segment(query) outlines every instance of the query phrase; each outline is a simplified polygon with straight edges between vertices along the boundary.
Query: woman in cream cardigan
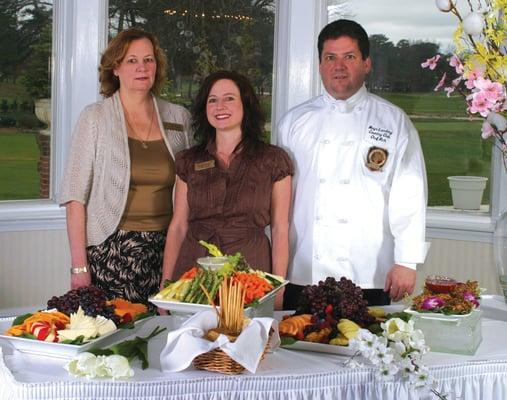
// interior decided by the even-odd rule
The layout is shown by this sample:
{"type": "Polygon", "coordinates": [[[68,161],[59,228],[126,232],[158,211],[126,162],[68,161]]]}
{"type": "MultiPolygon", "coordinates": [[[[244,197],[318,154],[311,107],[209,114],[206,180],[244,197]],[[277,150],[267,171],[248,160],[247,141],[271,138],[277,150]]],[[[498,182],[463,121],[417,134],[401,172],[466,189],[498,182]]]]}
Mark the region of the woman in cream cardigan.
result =
{"type": "Polygon", "coordinates": [[[172,216],[172,193],[175,180],[174,156],[177,152],[190,146],[189,114],[183,107],[168,103],[155,97],[162,89],[167,61],[154,35],[137,28],[132,28],[118,34],[109,44],[102,57],[99,69],[103,101],[87,106],[80,116],[75,129],[59,200],[60,204],[66,206],[67,226],[71,257],[71,289],[93,284],[105,291],[108,297],[121,297],[134,302],[147,302],[148,297],[159,289],[166,230],[172,216]]]}

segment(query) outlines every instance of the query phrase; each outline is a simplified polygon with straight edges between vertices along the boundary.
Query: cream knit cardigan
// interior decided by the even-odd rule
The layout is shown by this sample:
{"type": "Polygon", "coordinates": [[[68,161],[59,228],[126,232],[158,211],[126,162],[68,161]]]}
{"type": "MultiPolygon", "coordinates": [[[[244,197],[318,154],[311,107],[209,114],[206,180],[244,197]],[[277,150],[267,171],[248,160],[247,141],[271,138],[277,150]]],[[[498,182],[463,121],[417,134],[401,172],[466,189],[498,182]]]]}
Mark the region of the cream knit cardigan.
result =
{"type": "MultiPolygon", "coordinates": [[[[117,229],[125,208],[129,189],[130,175],[130,161],[127,131],[123,109],[118,91],[110,97],[86,107],[81,114],[75,128],[59,197],[60,206],[74,200],[83,203],[86,208],[86,222],[87,246],[100,244],[117,229]]],[[[172,157],[178,152],[191,146],[189,112],[183,107],[153,97],[159,126],[165,143],[172,157]]]]}

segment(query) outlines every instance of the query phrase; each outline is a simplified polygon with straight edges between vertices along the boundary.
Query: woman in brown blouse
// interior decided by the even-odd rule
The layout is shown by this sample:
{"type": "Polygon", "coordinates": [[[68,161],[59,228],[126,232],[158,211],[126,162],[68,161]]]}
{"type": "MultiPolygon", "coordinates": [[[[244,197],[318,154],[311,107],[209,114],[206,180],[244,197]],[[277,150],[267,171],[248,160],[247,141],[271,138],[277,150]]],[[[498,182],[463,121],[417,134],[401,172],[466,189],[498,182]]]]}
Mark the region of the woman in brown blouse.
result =
{"type": "Polygon", "coordinates": [[[285,276],[288,263],[288,233],[293,165],[287,153],[279,147],[264,143],[262,138],[265,119],[252,86],[244,76],[231,71],[219,71],[208,76],[204,81],[197,95],[192,112],[192,122],[198,145],[176,155],[176,181],[174,213],[168,232],[164,256],[162,280],[178,278],[183,272],[196,264],[196,258],[207,255],[207,250],[197,243],[202,240],[215,244],[226,254],[241,252],[252,267],[285,276]],[[269,225],[271,230],[271,246],[264,229],[269,225]]]}

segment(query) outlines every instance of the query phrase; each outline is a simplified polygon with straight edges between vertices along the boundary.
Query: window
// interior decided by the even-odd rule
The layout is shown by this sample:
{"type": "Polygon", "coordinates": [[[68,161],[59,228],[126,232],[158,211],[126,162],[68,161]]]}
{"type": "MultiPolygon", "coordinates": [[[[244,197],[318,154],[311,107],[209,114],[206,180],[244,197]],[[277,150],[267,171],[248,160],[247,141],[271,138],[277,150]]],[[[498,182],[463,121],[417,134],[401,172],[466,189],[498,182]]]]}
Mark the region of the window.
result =
{"type": "Polygon", "coordinates": [[[470,119],[466,112],[463,99],[458,95],[448,98],[442,90],[435,93],[434,89],[443,73],[444,63],[440,63],[434,71],[421,68],[421,62],[437,54],[452,54],[452,35],[456,27],[456,19],[453,15],[440,13],[433,2],[418,2],[412,5],[409,11],[396,0],[381,0],[375,2],[328,0],[329,20],[340,18],[354,19],[364,27],[370,38],[370,53],[373,63],[373,67],[367,82],[369,90],[399,106],[407,113],[418,130],[425,157],[428,182],[428,206],[452,211],[452,199],[447,177],[468,175],[488,177],[488,183],[482,199],[481,212],[489,213],[492,151],[492,142],[481,140],[481,130],[482,120],[477,118],[470,119]]]}
{"type": "Polygon", "coordinates": [[[235,70],[247,76],[257,90],[262,105],[268,119],[267,130],[270,131],[271,102],[273,61],[273,45],[275,8],[273,0],[225,2],[216,0],[185,1],[130,2],[118,0],[109,0],[109,37],[114,36],[120,31],[131,26],[140,26],[153,33],[157,37],[169,60],[168,81],[161,96],[169,101],[189,107],[201,81],[211,72],[221,69],[235,70]]]}
{"type": "Polygon", "coordinates": [[[49,199],[50,183],[51,113],[50,104],[53,5],[51,0],[29,2],[18,0],[9,2],[0,11],[0,52],[2,56],[0,63],[0,200],[39,199],[49,199]]]}

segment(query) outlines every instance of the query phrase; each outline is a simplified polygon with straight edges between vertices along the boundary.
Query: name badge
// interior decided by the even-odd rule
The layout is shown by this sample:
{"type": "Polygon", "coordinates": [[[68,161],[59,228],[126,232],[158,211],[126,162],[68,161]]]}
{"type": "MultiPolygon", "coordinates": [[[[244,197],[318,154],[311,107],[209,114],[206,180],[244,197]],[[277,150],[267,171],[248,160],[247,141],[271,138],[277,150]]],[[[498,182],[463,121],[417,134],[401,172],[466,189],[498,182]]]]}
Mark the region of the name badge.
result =
{"type": "Polygon", "coordinates": [[[194,165],[194,169],[195,171],[199,171],[208,169],[216,167],[215,166],[215,160],[210,160],[208,161],[200,162],[196,162],[194,165]]]}
{"type": "Polygon", "coordinates": [[[165,130],[166,129],[178,131],[183,132],[183,125],[181,124],[170,122],[163,122],[163,126],[165,130]]]}

